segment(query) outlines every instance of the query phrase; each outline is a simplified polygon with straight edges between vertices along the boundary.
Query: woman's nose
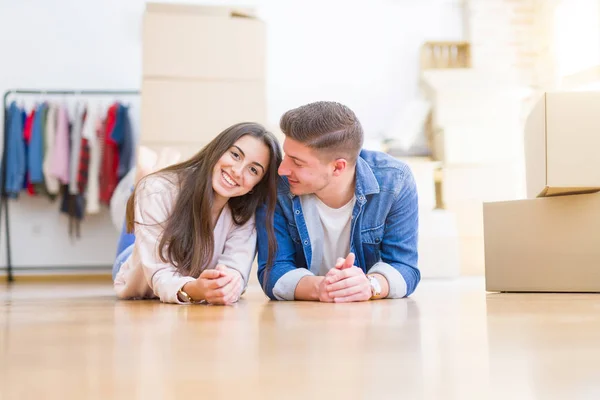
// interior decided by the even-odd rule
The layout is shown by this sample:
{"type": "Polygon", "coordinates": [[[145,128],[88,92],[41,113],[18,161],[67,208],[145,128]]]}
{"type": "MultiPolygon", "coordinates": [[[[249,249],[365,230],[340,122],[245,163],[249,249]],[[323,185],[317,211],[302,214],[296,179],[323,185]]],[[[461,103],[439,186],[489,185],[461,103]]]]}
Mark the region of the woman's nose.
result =
{"type": "Polygon", "coordinates": [[[240,177],[241,175],[242,166],[238,164],[232,166],[232,171],[234,175],[234,177],[240,177]]]}

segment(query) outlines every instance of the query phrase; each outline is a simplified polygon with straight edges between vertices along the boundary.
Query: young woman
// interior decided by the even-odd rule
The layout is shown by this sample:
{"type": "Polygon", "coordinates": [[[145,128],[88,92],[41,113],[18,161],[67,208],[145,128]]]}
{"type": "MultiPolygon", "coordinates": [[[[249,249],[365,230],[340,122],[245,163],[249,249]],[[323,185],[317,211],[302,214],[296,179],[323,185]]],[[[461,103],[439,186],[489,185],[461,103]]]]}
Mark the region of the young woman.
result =
{"type": "Polygon", "coordinates": [[[275,250],[275,240],[272,221],[276,203],[278,168],[282,157],[277,138],[260,125],[253,123],[241,123],[230,127],[221,133],[192,158],[143,177],[136,186],[127,203],[126,225],[119,242],[118,255],[113,268],[114,287],[119,298],[126,299],[158,298],[164,302],[181,304],[203,302],[226,305],[235,303],[245,289],[256,250],[255,211],[260,204],[267,204],[269,224],[269,252],[271,260],[275,250]]]}

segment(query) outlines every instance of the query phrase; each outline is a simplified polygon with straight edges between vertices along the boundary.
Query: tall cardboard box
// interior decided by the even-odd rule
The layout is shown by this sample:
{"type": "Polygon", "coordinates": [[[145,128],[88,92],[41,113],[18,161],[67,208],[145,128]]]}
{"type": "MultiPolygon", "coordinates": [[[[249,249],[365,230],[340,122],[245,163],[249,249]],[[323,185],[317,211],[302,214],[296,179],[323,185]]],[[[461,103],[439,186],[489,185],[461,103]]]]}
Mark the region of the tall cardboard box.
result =
{"type": "Polygon", "coordinates": [[[162,78],[168,77],[182,79],[264,81],[266,74],[266,30],[264,22],[256,18],[250,10],[227,7],[180,4],[148,3],[143,19],[143,78],[162,78]]]}
{"type": "Polygon", "coordinates": [[[600,193],[550,197],[502,202],[484,203],[485,267],[486,289],[490,291],[523,292],[600,292],[600,193]]]}
{"type": "Polygon", "coordinates": [[[199,145],[208,143],[216,135],[231,125],[240,122],[255,122],[264,124],[267,118],[265,84],[260,81],[238,81],[194,80],[186,81],[162,79],[145,79],[142,85],[143,94],[141,102],[144,117],[142,124],[144,144],[148,145],[162,142],[167,139],[172,143],[195,143],[199,145]]]}
{"type": "Polygon", "coordinates": [[[266,27],[263,21],[256,18],[250,10],[231,7],[165,3],[147,3],[143,19],[143,45],[140,144],[156,150],[167,147],[178,150],[184,158],[194,154],[226,128],[238,122],[249,122],[266,123],[266,27]]]}
{"type": "Polygon", "coordinates": [[[538,101],[527,119],[525,130],[525,149],[527,192],[528,198],[600,191],[600,92],[558,92],[547,93],[538,101]]]}

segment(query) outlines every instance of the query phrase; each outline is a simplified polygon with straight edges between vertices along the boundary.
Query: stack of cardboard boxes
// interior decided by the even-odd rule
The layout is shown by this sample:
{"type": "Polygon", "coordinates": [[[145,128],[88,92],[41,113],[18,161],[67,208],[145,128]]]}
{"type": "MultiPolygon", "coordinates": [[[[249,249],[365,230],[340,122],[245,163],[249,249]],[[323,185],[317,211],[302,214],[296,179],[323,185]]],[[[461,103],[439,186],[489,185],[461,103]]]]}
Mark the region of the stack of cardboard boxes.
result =
{"type": "Polygon", "coordinates": [[[486,287],[487,291],[582,292],[600,292],[600,192],[600,160],[598,153],[600,146],[600,92],[569,92],[565,93],[546,93],[533,109],[527,121],[525,129],[525,150],[527,182],[527,199],[523,200],[485,203],[483,212],[485,241],[486,287]]]}
{"type": "Polygon", "coordinates": [[[141,125],[140,144],[155,150],[167,147],[177,150],[184,159],[191,156],[227,127],[238,122],[246,121],[266,123],[266,87],[265,83],[266,65],[265,55],[266,39],[265,25],[248,11],[222,7],[175,4],[149,3],[146,7],[143,20],[143,75],[141,101],[141,125]]]}

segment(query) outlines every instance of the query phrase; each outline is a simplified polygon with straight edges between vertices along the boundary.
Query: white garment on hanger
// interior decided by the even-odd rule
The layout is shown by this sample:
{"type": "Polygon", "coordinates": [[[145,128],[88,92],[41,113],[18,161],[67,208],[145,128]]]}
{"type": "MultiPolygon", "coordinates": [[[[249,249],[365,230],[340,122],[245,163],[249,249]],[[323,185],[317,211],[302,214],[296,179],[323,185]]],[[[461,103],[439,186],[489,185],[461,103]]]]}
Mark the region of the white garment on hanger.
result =
{"type": "Polygon", "coordinates": [[[74,117],[71,134],[70,160],[69,177],[70,175],[69,184],[69,193],[73,195],[79,194],[78,181],[79,164],[81,151],[81,143],[82,133],[83,117],[85,110],[85,104],[81,102],[78,102],[75,107],[74,117]]]}
{"type": "Polygon", "coordinates": [[[51,171],[52,157],[56,134],[57,117],[58,107],[54,104],[49,104],[46,119],[44,142],[45,149],[43,163],[42,167],[46,189],[50,195],[58,195],[60,190],[60,183],[58,179],[51,171]]]}
{"type": "Polygon", "coordinates": [[[98,135],[100,129],[102,129],[102,120],[101,105],[90,106],[88,108],[87,114],[81,134],[82,138],[87,139],[89,148],[90,156],[88,170],[88,176],[87,187],[85,196],[86,200],[86,214],[95,214],[100,212],[100,199],[99,178],[101,166],[101,146],[98,135]]]}

